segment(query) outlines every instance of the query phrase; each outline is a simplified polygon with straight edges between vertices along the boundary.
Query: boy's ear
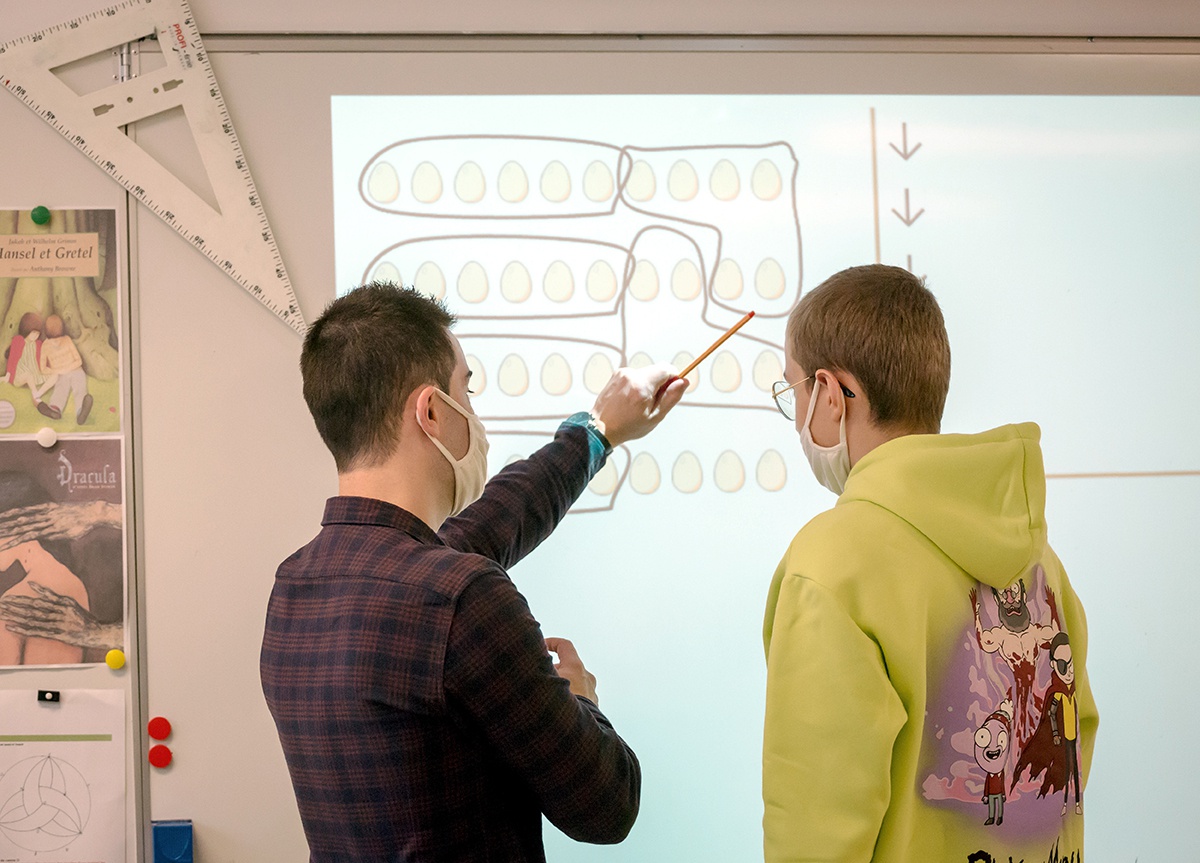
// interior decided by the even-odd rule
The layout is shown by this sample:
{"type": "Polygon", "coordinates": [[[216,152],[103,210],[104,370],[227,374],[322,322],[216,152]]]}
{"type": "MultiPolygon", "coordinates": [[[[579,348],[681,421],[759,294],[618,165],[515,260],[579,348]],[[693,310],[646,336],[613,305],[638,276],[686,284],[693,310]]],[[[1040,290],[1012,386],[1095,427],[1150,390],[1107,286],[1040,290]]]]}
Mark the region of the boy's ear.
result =
{"type": "Polygon", "coordinates": [[[840,422],[845,410],[845,399],[840,382],[828,369],[819,369],[814,375],[815,379],[820,382],[822,392],[819,398],[824,400],[828,403],[834,422],[840,422]]]}

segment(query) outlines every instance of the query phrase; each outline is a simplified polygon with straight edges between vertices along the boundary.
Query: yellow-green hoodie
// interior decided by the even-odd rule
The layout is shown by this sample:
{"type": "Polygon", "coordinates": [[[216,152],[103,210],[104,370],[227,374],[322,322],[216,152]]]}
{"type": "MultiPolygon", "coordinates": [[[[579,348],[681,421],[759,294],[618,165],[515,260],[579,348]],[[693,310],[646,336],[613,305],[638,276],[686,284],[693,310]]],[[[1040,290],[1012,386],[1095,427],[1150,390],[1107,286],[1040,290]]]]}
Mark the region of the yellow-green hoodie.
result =
{"type": "Polygon", "coordinates": [[[1078,786],[1070,769],[1071,747],[1085,785],[1098,719],[1086,672],[1086,622],[1081,604],[1046,539],[1044,471],[1036,424],[1021,424],[974,435],[917,435],[901,437],[875,448],[856,464],[835,507],[811,520],[795,537],[773,579],[763,626],[768,669],[763,759],[764,834],[766,863],[809,861],[1080,861],[1083,847],[1083,816],[1075,813],[1078,786]]]}

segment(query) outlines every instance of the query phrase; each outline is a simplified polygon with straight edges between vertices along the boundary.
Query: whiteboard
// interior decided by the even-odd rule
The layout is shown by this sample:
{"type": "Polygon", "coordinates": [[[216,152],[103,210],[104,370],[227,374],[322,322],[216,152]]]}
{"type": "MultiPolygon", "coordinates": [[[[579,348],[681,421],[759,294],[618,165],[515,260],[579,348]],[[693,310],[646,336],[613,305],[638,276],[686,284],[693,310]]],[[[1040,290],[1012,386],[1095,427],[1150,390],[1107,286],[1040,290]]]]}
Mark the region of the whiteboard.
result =
{"type": "MultiPolygon", "coordinates": [[[[324,497],[335,490],[332,463],[315,435],[300,398],[295,337],[223,280],[158,223],[138,218],[142,344],[150,710],[178,718],[177,763],[170,774],[151,777],[154,817],[196,817],[200,853],[285,861],[303,856],[304,844],[278,745],[258,688],[257,656],[267,595],[276,563],[315,533],[324,497]]],[[[1032,92],[1200,92],[1200,65],[1195,57],[960,55],[507,52],[396,53],[218,52],[212,59],[308,319],[359,274],[335,269],[331,96],[338,94],[595,91],[600,81],[611,92],[1032,92]]],[[[1163,513],[1131,492],[1140,482],[1099,484],[1065,480],[1051,485],[1049,516],[1055,542],[1087,604],[1097,646],[1107,627],[1120,630],[1128,612],[1118,595],[1090,588],[1084,573],[1102,567],[1144,568],[1136,555],[1171,538],[1187,544],[1183,507],[1163,513]],[[1145,545],[1116,547],[1126,521],[1140,529],[1145,545]]],[[[516,576],[546,626],[588,644],[600,678],[602,702],[620,729],[636,723],[661,685],[639,665],[661,662],[661,649],[611,656],[613,626],[635,630],[651,622],[639,616],[622,621],[546,616],[556,590],[578,595],[579,581],[517,571],[516,576]]],[[[746,589],[726,597],[733,648],[721,674],[746,668],[749,686],[760,673],[758,630],[766,580],[792,529],[828,502],[794,470],[796,524],[744,535],[746,589]]],[[[754,794],[759,734],[749,731],[722,748],[714,741],[703,751],[754,794]]],[[[596,560],[597,572],[620,574],[608,592],[594,586],[591,597],[614,596],[637,587],[669,608],[668,581],[639,581],[632,561],[613,550],[613,560],[596,560]]],[[[1096,680],[1107,733],[1118,726],[1119,708],[1104,696],[1133,682],[1151,654],[1123,653],[1108,660],[1117,681],[1096,680]]],[[[1004,386],[1009,405],[996,404],[994,421],[1048,414],[1044,402],[1061,394],[1040,385],[1032,389],[1004,386]]],[[[570,521],[538,555],[553,569],[579,547],[595,548],[585,522],[570,521]]],[[[988,424],[986,399],[961,384],[970,367],[953,384],[949,421],[988,424]]],[[[1173,835],[1167,824],[1180,823],[1168,802],[1150,807],[1127,842],[1173,835]]],[[[1118,823],[1103,807],[1120,805],[1118,771],[1105,795],[1103,769],[1097,769],[1091,796],[1092,824],[1118,823]]],[[[1181,569],[1190,549],[1176,545],[1174,555],[1153,561],[1164,581],[1186,589],[1181,569]]],[[[1146,423],[1151,461],[1174,457],[1159,447],[1179,422],[1146,423]]],[[[683,501],[667,510],[683,524],[700,524],[722,512],[683,501]]],[[[673,781],[646,747],[648,803],[673,781]]],[[[748,842],[754,797],[740,802],[741,832],[713,842],[748,842]]],[[[1138,750],[1112,751],[1108,769],[1137,770],[1138,750]]],[[[653,498],[627,494],[616,503],[649,514],[653,498]]],[[[1087,454],[1050,441],[1048,451],[1081,465],[1087,454]]],[[[680,568],[704,568],[703,555],[696,548],[681,553],[680,568]]],[[[173,139],[166,125],[144,133],[166,147],[173,139]]],[[[1089,378],[1084,390],[1107,403],[1109,391],[1089,378]]],[[[1160,719],[1186,714],[1189,704],[1171,701],[1160,719]]],[[[557,856],[568,853],[551,834],[547,840],[557,856]]],[[[697,633],[712,621],[703,615],[693,620],[697,633]]],[[[1094,670],[1104,666],[1103,649],[1096,647],[1094,670]]],[[[860,254],[874,253],[869,239],[860,254]]]]}
{"type": "MultiPolygon", "coordinates": [[[[1200,418],[1200,397],[1182,396],[1173,375],[1146,375],[1145,369],[1200,369],[1198,263],[1188,249],[1200,229],[1200,101],[1197,97],[616,95],[612,96],[334,96],[332,110],[337,284],[398,280],[443,299],[461,317],[457,332],[472,370],[472,402],[492,434],[492,471],[536,446],[566,413],[590,402],[614,365],[668,361],[681,367],[748,310],[758,315],[701,368],[677,413],[651,437],[619,448],[555,536],[512,573],[548,634],[571,637],[599,677],[605,710],[641,756],[646,779],[638,827],[610,859],[750,860],[760,848],[759,759],[764,683],[759,633],[766,584],[792,533],[834,501],[810,477],[792,427],[772,407],[771,385],[782,378],[783,322],[799,294],[844,267],[880,260],[926,275],[945,312],[955,360],[943,432],[972,432],[1027,418],[1041,423],[1049,484],[1051,535],[1091,616],[1089,670],[1104,715],[1089,798],[1089,854],[1100,859],[1175,856],[1184,837],[1118,815],[1142,768],[1121,768],[1123,754],[1158,766],[1159,783],[1141,794],[1151,812],[1169,813],[1199,752],[1165,730],[1148,736],[1144,704],[1159,700],[1172,716],[1196,709],[1195,695],[1172,687],[1170,674],[1120,672],[1132,602],[1144,619],[1188,623],[1172,609],[1198,593],[1168,561],[1196,547],[1181,523],[1147,549],[1147,535],[1094,529],[1113,514],[1107,494],[1121,494],[1127,507],[1194,514],[1200,501],[1200,449],[1191,430],[1200,418]],[[1138,559],[1157,570],[1163,589],[1129,585],[1119,561],[1138,559]],[[1133,394],[1161,410],[1132,411],[1123,394],[1133,394]]],[[[596,854],[549,831],[553,859],[588,860],[596,854]]]]}

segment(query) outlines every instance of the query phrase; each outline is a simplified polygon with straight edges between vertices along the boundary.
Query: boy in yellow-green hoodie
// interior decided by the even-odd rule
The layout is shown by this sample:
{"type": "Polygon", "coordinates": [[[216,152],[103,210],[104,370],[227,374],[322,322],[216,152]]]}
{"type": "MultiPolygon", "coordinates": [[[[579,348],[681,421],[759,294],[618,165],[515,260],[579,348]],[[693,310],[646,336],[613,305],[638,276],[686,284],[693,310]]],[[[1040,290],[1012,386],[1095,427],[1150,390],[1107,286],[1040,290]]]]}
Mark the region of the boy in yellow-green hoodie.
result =
{"type": "Polygon", "coordinates": [[[1086,622],[1081,605],[1045,536],[1045,480],[1037,426],[1029,422],[972,435],[938,434],[950,376],[950,352],[941,310],[921,281],[902,269],[876,265],[841,271],[803,298],[788,318],[785,381],[775,385],[776,403],[796,427],[817,479],[840,496],[834,507],[811,520],[794,538],[773,579],[763,626],[768,668],[763,761],[765,859],[770,863],[801,861],[926,861],[1079,863],[1083,853],[1083,794],[1099,719],[1086,674],[1086,622]]]}

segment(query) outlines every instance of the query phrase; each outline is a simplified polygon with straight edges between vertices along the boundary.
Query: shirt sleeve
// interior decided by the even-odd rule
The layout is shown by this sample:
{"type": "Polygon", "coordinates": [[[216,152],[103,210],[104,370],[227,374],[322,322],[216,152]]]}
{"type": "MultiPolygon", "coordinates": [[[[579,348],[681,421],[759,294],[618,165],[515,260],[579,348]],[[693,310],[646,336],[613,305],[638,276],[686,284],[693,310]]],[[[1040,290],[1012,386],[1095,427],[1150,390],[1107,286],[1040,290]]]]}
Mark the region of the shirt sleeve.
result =
{"type": "Polygon", "coordinates": [[[603,455],[597,458],[589,431],[579,425],[564,423],[558,430],[553,440],[529,457],[506,467],[488,482],[479,501],[466,508],[460,515],[445,522],[438,534],[442,541],[456,550],[480,555],[494,561],[507,570],[536,548],[556,527],[604,461],[603,455]]]}
{"type": "Polygon", "coordinates": [[[891,792],[891,761],[894,742],[907,717],[902,702],[890,683],[878,645],[859,628],[832,594],[808,579],[789,574],[781,581],[767,656],[767,685],[763,759],[764,847],[766,863],[794,863],[798,861],[871,861],[891,792]]]}
{"type": "Polygon", "coordinates": [[[568,682],[556,674],[540,628],[520,593],[504,573],[495,570],[477,577],[462,593],[449,635],[445,668],[445,692],[449,705],[482,733],[499,757],[522,777],[538,800],[542,812],[557,827],[576,841],[603,844],[621,842],[631,829],[639,810],[641,777],[637,758],[594,703],[570,693],[568,682]]]}

